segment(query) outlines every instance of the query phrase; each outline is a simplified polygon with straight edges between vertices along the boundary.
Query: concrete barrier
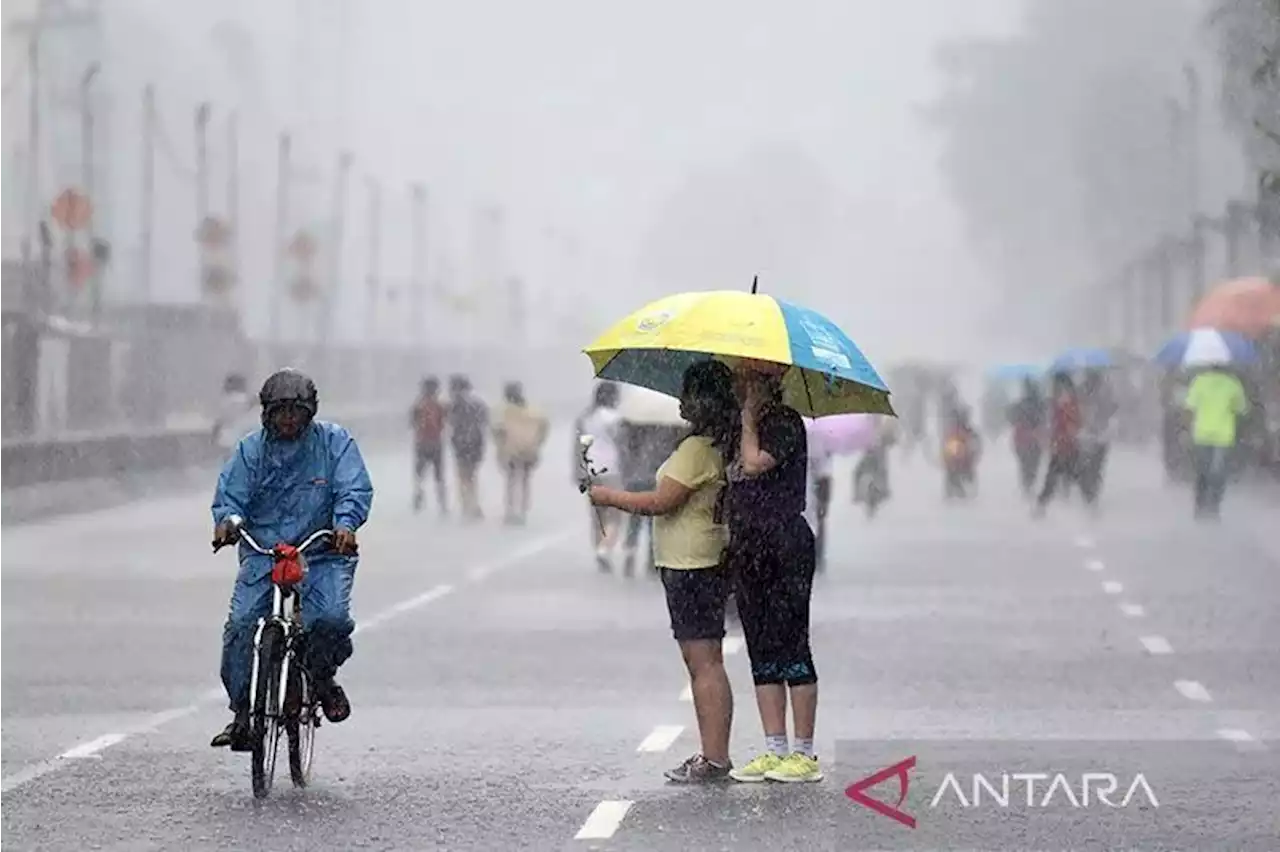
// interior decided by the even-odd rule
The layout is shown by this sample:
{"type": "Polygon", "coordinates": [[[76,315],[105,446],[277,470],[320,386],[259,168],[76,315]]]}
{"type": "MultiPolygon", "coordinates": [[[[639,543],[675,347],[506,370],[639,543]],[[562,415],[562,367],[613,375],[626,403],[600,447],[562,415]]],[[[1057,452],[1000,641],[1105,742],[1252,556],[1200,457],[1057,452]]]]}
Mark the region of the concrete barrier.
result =
{"type": "MultiPolygon", "coordinates": [[[[121,478],[151,472],[217,464],[222,451],[213,441],[212,427],[210,423],[147,431],[69,434],[51,439],[19,439],[5,441],[0,448],[0,486],[8,489],[47,483],[57,483],[81,480],[121,478]]],[[[406,409],[399,408],[393,411],[356,411],[325,417],[349,428],[361,443],[380,443],[397,439],[409,441],[406,409]]]]}

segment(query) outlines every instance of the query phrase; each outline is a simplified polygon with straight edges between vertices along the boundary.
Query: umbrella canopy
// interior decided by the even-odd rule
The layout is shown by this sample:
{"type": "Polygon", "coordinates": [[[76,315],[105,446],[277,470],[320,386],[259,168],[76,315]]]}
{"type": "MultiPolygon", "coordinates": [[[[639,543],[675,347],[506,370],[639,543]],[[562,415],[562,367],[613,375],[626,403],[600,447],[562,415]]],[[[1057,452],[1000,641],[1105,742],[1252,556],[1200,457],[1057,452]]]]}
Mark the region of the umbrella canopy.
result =
{"type": "Polygon", "coordinates": [[[805,418],[806,427],[811,447],[820,447],[826,454],[839,455],[860,452],[870,448],[875,442],[877,431],[877,416],[866,414],[848,414],[815,419],[805,418]]]}
{"type": "Polygon", "coordinates": [[[1078,370],[1104,368],[1113,366],[1114,360],[1110,352],[1104,349],[1094,348],[1076,348],[1067,350],[1058,356],[1052,363],[1052,372],[1068,372],[1078,370]]]}
{"type": "Polygon", "coordinates": [[[1171,368],[1182,367],[1186,368],[1237,363],[1246,364],[1256,362],[1258,355],[1255,345],[1242,334],[1210,328],[1201,328],[1177,335],[1166,343],[1156,355],[1155,360],[1162,365],[1171,368]]]}
{"type": "Polygon", "coordinates": [[[1280,285],[1263,277],[1248,277],[1228,281],[1213,287],[1195,306],[1189,316],[1185,327],[1190,330],[1198,328],[1216,328],[1256,338],[1265,334],[1269,326],[1280,322],[1280,285]]]}
{"type": "Polygon", "coordinates": [[[623,385],[621,391],[617,411],[624,421],[636,425],[688,426],[680,414],[680,404],[677,399],[645,388],[632,385],[623,385]]]}
{"type": "Polygon", "coordinates": [[[644,387],[672,396],[679,395],[684,371],[699,360],[718,359],[734,367],[744,359],[781,365],[784,402],[804,415],[817,416],[858,412],[893,414],[887,386],[857,346],[832,321],[811,310],[762,294],[733,291],[688,292],[658,300],[621,320],[582,351],[591,358],[597,377],[644,387]]]}

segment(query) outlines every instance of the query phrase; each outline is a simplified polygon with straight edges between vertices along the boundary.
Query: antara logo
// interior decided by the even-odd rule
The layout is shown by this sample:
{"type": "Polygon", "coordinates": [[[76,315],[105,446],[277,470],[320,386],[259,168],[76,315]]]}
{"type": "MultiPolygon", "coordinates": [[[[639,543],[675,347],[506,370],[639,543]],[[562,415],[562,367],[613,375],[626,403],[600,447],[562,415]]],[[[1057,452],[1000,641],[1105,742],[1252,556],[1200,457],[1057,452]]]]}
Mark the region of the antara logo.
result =
{"type": "MultiPolygon", "coordinates": [[[[1126,783],[1111,772],[1085,772],[1078,775],[1044,772],[1019,772],[990,775],[975,773],[967,775],[948,772],[931,797],[928,807],[933,810],[941,803],[950,801],[968,809],[988,806],[1007,807],[1047,808],[1055,804],[1086,809],[1100,805],[1112,808],[1125,808],[1136,801],[1139,806],[1160,807],[1156,794],[1143,774],[1138,773],[1126,783]]],[[[910,828],[916,828],[916,818],[901,808],[910,788],[910,771],[916,767],[916,757],[912,756],[851,784],[845,792],[851,800],[910,828]],[[896,776],[898,783],[897,803],[891,805],[867,795],[867,790],[896,776]]]]}

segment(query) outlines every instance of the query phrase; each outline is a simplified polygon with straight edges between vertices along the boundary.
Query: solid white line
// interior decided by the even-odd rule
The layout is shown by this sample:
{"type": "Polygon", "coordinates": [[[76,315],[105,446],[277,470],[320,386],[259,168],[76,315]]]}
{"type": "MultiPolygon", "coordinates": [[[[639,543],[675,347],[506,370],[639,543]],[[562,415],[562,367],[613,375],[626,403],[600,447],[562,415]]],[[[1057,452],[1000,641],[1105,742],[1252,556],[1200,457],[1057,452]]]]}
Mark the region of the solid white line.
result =
{"type": "Polygon", "coordinates": [[[1093,559],[1086,561],[1085,566],[1087,570],[1094,572],[1100,572],[1104,570],[1105,566],[1101,560],[1093,559]]]}
{"type": "MultiPolygon", "coordinates": [[[[221,687],[203,692],[193,704],[163,711],[146,717],[123,733],[111,733],[70,749],[54,758],[29,765],[0,780],[0,793],[5,793],[66,766],[65,760],[88,757],[133,735],[148,733],[176,719],[196,713],[201,706],[226,699],[221,687]]],[[[469,577],[483,571],[482,576],[487,576],[550,549],[575,534],[577,530],[564,530],[535,540],[498,558],[470,569],[469,577]]],[[[452,592],[455,587],[443,583],[362,620],[354,632],[359,633],[379,627],[397,616],[421,607],[452,592]]]]}
{"type": "Polygon", "coordinates": [[[126,733],[112,733],[103,735],[95,739],[72,748],[59,755],[60,759],[81,759],[94,756],[100,751],[120,742],[125,739],[126,733]]]}
{"type": "Polygon", "coordinates": [[[1116,595],[1123,592],[1123,587],[1121,583],[1113,581],[1102,582],[1102,588],[1105,593],[1111,595],[1116,595]]]}
{"type": "Polygon", "coordinates": [[[679,725],[662,725],[656,727],[641,743],[637,748],[637,752],[665,752],[683,732],[684,727],[679,725]]]}
{"type": "Polygon", "coordinates": [[[1185,697],[1190,700],[1201,702],[1208,702],[1212,701],[1212,697],[1207,689],[1197,681],[1179,680],[1174,684],[1178,691],[1185,697]]]}
{"type": "Polygon", "coordinates": [[[722,642],[722,653],[725,655],[730,655],[738,653],[745,647],[745,641],[742,636],[732,635],[726,636],[722,642]]]}
{"type": "Polygon", "coordinates": [[[1148,636],[1139,638],[1146,650],[1153,655],[1165,655],[1173,653],[1173,649],[1167,640],[1161,636],[1148,636]]]}
{"type": "Polygon", "coordinates": [[[683,702],[692,702],[693,698],[691,684],[687,684],[680,693],[679,700],[683,702]]]}
{"type": "Polygon", "coordinates": [[[1125,616],[1133,618],[1143,617],[1145,613],[1143,606],[1137,604],[1125,603],[1120,603],[1120,609],[1125,616]]]}
{"type": "Polygon", "coordinates": [[[574,839],[608,839],[612,837],[634,802],[627,800],[606,800],[599,803],[593,810],[576,835],[574,839]]]}
{"type": "Polygon", "coordinates": [[[1095,542],[1093,538],[1087,535],[1082,534],[1076,536],[1075,541],[1076,546],[1083,549],[1090,549],[1095,546],[1095,542]]]}

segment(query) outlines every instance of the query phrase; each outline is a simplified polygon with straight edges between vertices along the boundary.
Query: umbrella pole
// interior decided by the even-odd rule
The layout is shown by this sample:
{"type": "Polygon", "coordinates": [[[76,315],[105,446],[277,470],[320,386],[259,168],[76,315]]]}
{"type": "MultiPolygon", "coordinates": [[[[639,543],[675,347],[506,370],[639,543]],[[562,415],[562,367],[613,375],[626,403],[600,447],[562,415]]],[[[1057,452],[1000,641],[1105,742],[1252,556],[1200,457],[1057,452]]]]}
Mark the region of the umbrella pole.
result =
{"type": "MultiPolygon", "coordinates": [[[[581,465],[585,475],[584,478],[588,484],[594,484],[595,477],[605,471],[597,472],[591,467],[588,452],[588,446],[584,445],[581,448],[581,465]]],[[[593,507],[601,537],[602,543],[607,535],[607,531],[604,523],[602,514],[599,507],[593,507]]]]}

